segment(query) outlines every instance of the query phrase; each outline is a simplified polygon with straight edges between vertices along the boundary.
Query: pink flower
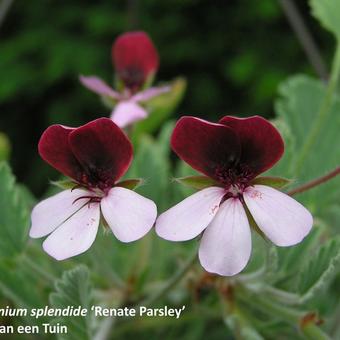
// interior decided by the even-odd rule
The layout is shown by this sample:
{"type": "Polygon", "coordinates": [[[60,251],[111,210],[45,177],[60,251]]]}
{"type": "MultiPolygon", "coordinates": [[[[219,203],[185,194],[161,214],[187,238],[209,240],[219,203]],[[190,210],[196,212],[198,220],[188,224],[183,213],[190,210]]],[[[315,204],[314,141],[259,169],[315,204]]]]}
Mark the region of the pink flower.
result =
{"type": "Polygon", "coordinates": [[[173,132],[171,142],[172,148],[178,156],[194,168],[215,181],[216,185],[204,189],[187,198],[159,216],[156,222],[156,232],[160,237],[173,241],[182,241],[191,239],[203,233],[199,249],[199,258],[202,266],[208,271],[229,277],[238,273],[247,265],[251,252],[251,231],[245,208],[249,211],[259,228],[268,239],[278,246],[290,246],[299,243],[311,230],[313,219],[310,213],[299,203],[287,195],[269,186],[252,184],[252,180],[261,173],[272,167],[281,157],[284,151],[283,141],[277,130],[266,120],[258,116],[243,119],[227,116],[215,124],[193,117],[184,117],[179,120],[173,132]]]}
{"type": "Polygon", "coordinates": [[[124,83],[127,88],[134,92],[138,91],[148,79],[149,77],[153,77],[157,71],[159,66],[159,58],[158,53],[153,43],[149,37],[145,32],[128,32],[118,37],[113,45],[112,52],[113,64],[114,64],[119,77],[124,83]]]}
{"type": "Polygon", "coordinates": [[[83,253],[91,246],[94,241],[98,230],[100,219],[103,218],[116,237],[123,242],[132,242],[144,236],[153,226],[157,213],[156,205],[150,200],[126,188],[122,187],[118,180],[127,170],[132,160],[132,145],[121,129],[108,118],[100,118],[78,128],[72,128],[59,125],[50,126],[43,134],[39,142],[38,150],[41,156],[45,161],[65,175],[72,178],[76,184],[75,188],[63,191],[37,204],[32,211],[30,237],[39,238],[50,234],[44,242],[43,247],[46,252],[57,260],[62,260],[83,253]]]}
{"type": "Polygon", "coordinates": [[[148,112],[142,105],[152,98],[169,91],[170,86],[156,87],[142,90],[144,84],[151,82],[158,69],[159,63],[159,57],[157,51],[148,35],[143,32],[128,32],[118,37],[113,45],[112,52],[112,57],[118,78],[124,86],[123,92],[119,92],[114,90],[102,80],[94,76],[87,76],[89,77],[80,76],[81,83],[87,88],[103,97],[109,97],[113,102],[118,102],[111,114],[111,118],[119,127],[125,127],[133,123],[146,118],[148,116],[148,112]]]}

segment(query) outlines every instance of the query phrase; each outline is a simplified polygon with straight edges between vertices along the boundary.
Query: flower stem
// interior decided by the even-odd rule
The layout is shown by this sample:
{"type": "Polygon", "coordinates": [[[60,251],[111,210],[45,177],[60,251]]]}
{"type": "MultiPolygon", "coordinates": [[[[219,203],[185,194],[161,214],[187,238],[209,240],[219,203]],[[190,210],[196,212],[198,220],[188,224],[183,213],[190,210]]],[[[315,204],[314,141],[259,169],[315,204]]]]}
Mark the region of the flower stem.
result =
{"type": "Polygon", "coordinates": [[[285,304],[286,305],[295,305],[299,303],[299,297],[297,294],[278,289],[274,287],[270,286],[265,286],[264,289],[264,294],[265,294],[270,297],[271,296],[277,300],[285,304]]]}
{"type": "Polygon", "coordinates": [[[294,1],[290,0],[280,0],[278,1],[282,8],[284,13],[286,16],[301,45],[302,45],[304,51],[311,64],[320,78],[327,81],[327,70],[321,55],[320,51],[303,18],[299,11],[297,6],[294,1]]]}
{"type": "Polygon", "coordinates": [[[41,266],[32,261],[29,256],[25,255],[21,257],[22,264],[23,264],[29,267],[35,271],[35,272],[48,281],[52,283],[54,283],[55,279],[55,277],[47,271],[41,266]]]}
{"type": "Polygon", "coordinates": [[[260,294],[249,294],[246,290],[242,290],[242,298],[247,298],[247,301],[252,303],[255,306],[260,309],[267,314],[276,316],[285,321],[293,326],[298,327],[301,331],[308,339],[315,340],[328,340],[331,338],[318,327],[313,319],[307,322],[302,321],[309,314],[304,311],[294,309],[290,307],[284,306],[273,301],[267,297],[260,294]]]}
{"type": "Polygon", "coordinates": [[[4,21],[7,14],[14,1],[15,0],[3,0],[0,5],[0,27],[4,21]]]}
{"type": "MultiPolygon", "coordinates": [[[[173,277],[173,278],[168,281],[159,291],[157,291],[152,295],[134,306],[134,308],[139,308],[141,305],[146,307],[151,305],[166,294],[168,292],[182,279],[196,261],[197,255],[196,250],[194,253],[184,265],[183,267],[179,269],[177,273],[173,277]]],[[[110,317],[103,320],[94,339],[97,340],[107,340],[110,336],[111,330],[116,320],[117,319],[110,317]]],[[[123,303],[119,306],[123,307],[125,304],[123,303]]]]}
{"type": "Polygon", "coordinates": [[[336,89],[340,73],[340,44],[338,41],[333,61],[331,73],[325,96],[322,102],[314,122],[309,133],[306,138],[301,151],[300,156],[298,160],[296,165],[294,174],[298,175],[302,169],[302,167],[308,154],[316,139],[325,121],[328,116],[332,102],[333,96],[336,89]]]}
{"type": "Polygon", "coordinates": [[[308,339],[315,340],[328,340],[332,339],[316,325],[313,323],[309,323],[301,329],[303,333],[308,339]]]}
{"type": "Polygon", "coordinates": [[[165,285],[159,290],[139,303],[137,306],[149,306],[151,305],[168,293],[177,283],[179,283],[186,274],[194,264],[195,263],[197,258],[197,254],[196,251],[195,251],[188,260],[183,266],[183,267],[179,269],[169,281],[165,283],[165,285]]]}
{"type": "Polygon", "coordinates": [[[287,192],[288,195],[293,196],[293,195],[301,193],[311,189],[317,186],[326,182],[340,174],[340,166],[339,166],[327,174],[318,178],[315,179],[287,192]]]}

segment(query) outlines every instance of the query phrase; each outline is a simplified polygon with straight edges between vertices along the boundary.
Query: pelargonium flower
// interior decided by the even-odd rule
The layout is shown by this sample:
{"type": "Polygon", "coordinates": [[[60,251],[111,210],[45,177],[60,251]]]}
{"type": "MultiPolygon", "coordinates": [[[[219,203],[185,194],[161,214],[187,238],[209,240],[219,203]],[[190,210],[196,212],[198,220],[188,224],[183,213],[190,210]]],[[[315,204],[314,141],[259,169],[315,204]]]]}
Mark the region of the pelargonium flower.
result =
{"type": "Polygon", "coordinates": [[[95,239],[101,219],[109,226],[116,238],[123,242],[131,242],[143,237],[152,227],[156,218],[157,210],[154,202],[126,188],[129,181],[117,182],[127,170],[132,160],[132,145],[126,136],[117,125],[107,118],[100,118],[78,128],[72,128],[60,125],[53,125],[46,129],[39,142],[38,149],[41,157],[48,163],[63,174],[71,178],[75,184],[73,189],[65,190],[37,204],[32,211],[30,237],[39,238],[50,234],[43,243],[43,247],[46,252],[57,260],[62,260],[83,253],[91,246],[95,239]]]}
{"type": "Polygon", "coordinates": [[[207,176],[206,182],[211,185],[193,194],[159,216],[156,222],[156,233],[163,238],[172,241],[184,241],[194,238],[203,232],[199,249],[199,258],[202,265],[208,272],[229,276],[239,273],[247,264],[251,253],[251,231],[247,213],[249,212],[260,230],[270,241],[279,246],[290,246],[299,243],[311,230],[313,220],[309,211],[291,197],[271,187],[257,183],[262,183],[256,177],[273,166],[281,157],[284,151],[284,143],[278,131],[266,119],[256,116],[243,119],[227,116],[220,120],[217,124],[193,117],[184,117],[179,120],[173,132],[171,141],[172,148],[178,156],[192,167],[207,176]]]}
{"type": "Polygon", "coordinates": [[[111,114],[111,118],[119,127],[125,127],[137,121],[144,119],[148,116],[148,111],[142,106],[152,98],[169,91],[170,86],[154,87],[142,90],[145,85],[151,83],[153,78],[159,67],[159,57],[157,51],[148,35],[144,32],[127,32],[118,37],[113,45],[112,52],[113,63],[119,80],[125,86],[122,92],[116,91],[102,80],[95,76],[80,77],[81,83],[87,88],[105,98],[108,98],[117,103],[114,108],[111,114]]]}

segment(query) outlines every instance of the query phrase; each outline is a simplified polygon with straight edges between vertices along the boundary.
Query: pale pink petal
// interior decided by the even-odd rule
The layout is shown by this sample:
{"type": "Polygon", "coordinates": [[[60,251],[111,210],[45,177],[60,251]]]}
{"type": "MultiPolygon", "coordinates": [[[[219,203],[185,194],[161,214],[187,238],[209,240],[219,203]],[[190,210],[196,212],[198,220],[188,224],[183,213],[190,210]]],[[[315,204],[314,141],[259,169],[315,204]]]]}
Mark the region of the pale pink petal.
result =
{"type": "Polygon", "coordinates": [[[83,86],[96,93],[99,95],[104,96],[108,96],[118,100],[120,99],[120,94],[112,89],[109,85],[99,78],[95,76],[80,76],[79,79],[83,86]]]}
{"type": "Polygon", "coordinates": [[[138,194],[131,190],[121,187],[114,187],[109,192],[107,196],[102,199],[101,204],[102,213],[105,220],[118,240],[125,242],[132,242],[142,237],[152,228],[157,216],[157,207],[153,201],[138,194]]]}
{"type": "Polygon", "coordinates": [[[299,243],[310,232],[313,222],[312,216],[308,210],[295,200],[289,196],[277,190],[267,186],[261,185],[256,185],[246,189],[244,193],[244,199],[249,210],[258,226],[269,239],[275,244],[279,246],[290,246],[299,243]]]}
{"type": "Polygon", "coordinates": [[[229,198],[221,205],[217,214],[204,232],[201,241],[199,251],[199,258],[202,266],[209,272],[225,276],[231,276],[236,274],[243,270],[249,260],[251,252],[251,233],[249,223],[244,209],[239,199],[233,198],[229,198]]]}
{"type": "Polygon", "coordinates": [[[100,208],[98,203],[90,203],[92,204],[87,204],[53,232],[44,242],[43,245],[44,250],[51,256],[58,260],[63,260],[80,254],[88,250],[94,241],[98,230],[100,215],[100,208]]]}
{"type": "Polygon", "coordinates": [[[86,201],[82,199],[76,200],[82,196],[88,196],[89,194],[86,190],[75,189],[74,191],[66,190],[59,193],[38,203],[33,209],[31,216],[31,226],[29,236],[33,238],[39,238],[45,236],[50,233],[60,225],[84,205],[86,201]]]}
{"type": "Polygon", "coordinates": [[[148,114],[146,110],[136,103],[132,101],[120,101],[116,106],[114,110],[111,115],[111,119],[120,127],[123,128],[133,123],[146,118],[148,114]]]}
{"type": "Polygon", "coordinates": [[[159,236],[165,239],[173,241],[183,241],[191,239],[199,235],[208,225],[212,220],[218,211],[221,200],[225,193],[225,189],[218,187],[209,187],[194,194],[185,199],[159,216],[156,222],[156,231],[159,236]]]}
{"type": "Polygon", "coordinates": [[[152,87],[143,91],[138,93],[131,97],[131,100],[138,102],[143,102],[147,101],[152,98],[168,92],[171,90],[171,86],[163,86],[161,87],[152,87]]]}

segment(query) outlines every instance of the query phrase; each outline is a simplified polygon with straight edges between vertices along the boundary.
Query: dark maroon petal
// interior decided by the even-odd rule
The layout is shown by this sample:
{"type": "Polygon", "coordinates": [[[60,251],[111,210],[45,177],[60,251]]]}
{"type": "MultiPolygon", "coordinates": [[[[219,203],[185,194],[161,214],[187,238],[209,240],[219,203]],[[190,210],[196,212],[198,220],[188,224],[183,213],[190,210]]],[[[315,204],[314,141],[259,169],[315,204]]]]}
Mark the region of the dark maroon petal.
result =
{"type": "Polygon", "coordinates": [[[265,119],[259,116],[255,116],[247,118],[238,118],[230,116],[224,116],[219,122],[219,123],[229,127],[238,135],[241,145],[241,155],[240,164],[244,166],[252,172],[253,177],[271,168],[281,157],[284,151],[284,143],[282,138],[277,129],[269,122],[265,119]]]}
{"type": "Polygon", "coordinates": [[[129,140],[120,128],[108,118],[99,118],[73,131],[69,136],[69,142],[73,153],[84,169],[84,173],[82,183],[86,184],[91,187],[97,187],[104,189],[114,184],[127,170],[132,160],[132,146],[129,140]]]}
{"type": "Polygon", "coordinates": [[[46,162],[65,175],[74,179],[78,181],[81,175],[82,171],[81,167],[79,163],[73,154],[68,142],[68,137],[71,132],[75,130],[74,128],[71,128],[60,125],[52,125],[45,130],[40,139],[38,146],[38,150],[40,155],[46,162]]]}
{"type": "Polygon", "coordinates": [[[115,42],[112,50],[113,62],[119,77],[125,84],[129,88],[134,89],[139,88],[151,74],[156,73],[159,65],[159,57],[156,49],[148,35],[143,32],[128,32],[118,37],[115,42]]]}
{"type": "Polygon", "coordinates": [[[232,167],[237,162],[240,155],[240,146],[237,135],[229,128],[223,125],[211,123],[195,117],[182,117],[177,123],[174,129],[171,139],[171,146],[175,153],[183,160],[200,172],[221,182],[220,173],[232,167]]]}

